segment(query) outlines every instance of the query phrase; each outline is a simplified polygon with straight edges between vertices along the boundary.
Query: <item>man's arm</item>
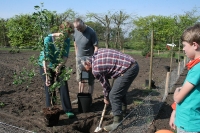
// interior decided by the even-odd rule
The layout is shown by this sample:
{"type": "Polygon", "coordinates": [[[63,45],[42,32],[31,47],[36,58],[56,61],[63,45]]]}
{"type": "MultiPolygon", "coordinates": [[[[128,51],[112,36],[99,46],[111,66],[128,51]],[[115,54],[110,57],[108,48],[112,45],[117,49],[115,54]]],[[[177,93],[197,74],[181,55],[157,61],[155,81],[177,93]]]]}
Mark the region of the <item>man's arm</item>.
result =
{"type": "Polygon", "coordinates": [[[96,33],[97,32],[93,32],[92,37],[92,43],[94,47],[94,51],[95,53],[98,49],[98,39],[96,33]]]}
{"type": "Polygon", "coordinates": [[[95,53],[98,49],[98,46],[94,46],[94,51],[95,53]]]}
{"type": "Polygon", "coordinates": [[[111,89],[111,87],[109,83],[109,80],[104,76],[103,76],[99,73],[97,73],[93,72],[94,77],[100,82],[103,88],[104,95],[104,99],[109,99],[109,93],[111,89]]]}

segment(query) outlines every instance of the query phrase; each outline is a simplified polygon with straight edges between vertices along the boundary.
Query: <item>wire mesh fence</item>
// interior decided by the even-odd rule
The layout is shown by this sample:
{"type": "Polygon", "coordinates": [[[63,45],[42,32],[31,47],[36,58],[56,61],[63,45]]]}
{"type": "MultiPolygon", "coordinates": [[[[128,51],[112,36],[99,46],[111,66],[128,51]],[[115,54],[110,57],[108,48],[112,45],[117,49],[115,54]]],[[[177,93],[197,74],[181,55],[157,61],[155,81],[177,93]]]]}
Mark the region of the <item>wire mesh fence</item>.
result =
{"type": "Polygon", "coordinates": [[[0,133],[34,133],[34,132],[23,129],[18,127],[14,126],[1,122],[0,123],[0,133]]]}
{"type": "MultiPolygon", "coordinates": [[[[165,87],[166,81],[164,81],[160,83],[157,88],[152,91],[142,102],[143,103],[139,105],[133,109],[132,110],[123,120],[116,129],[110,132],[111,133],[146,133],[150,125],[159,111],[168,94],[169,93],[165,93],[165,87]]],[[[177,81],[179,77],[180,73],[182,73],[185,67],[185,62],[187,62],[187,59],[180,62],[180,66],[178,70],[178,67],[171,72],[170,73],[168,89],[168,92],[172,91],[172,89],[174,85],[177,81]],[[179,75],[178,73],[179,70],[179,75]]]]}

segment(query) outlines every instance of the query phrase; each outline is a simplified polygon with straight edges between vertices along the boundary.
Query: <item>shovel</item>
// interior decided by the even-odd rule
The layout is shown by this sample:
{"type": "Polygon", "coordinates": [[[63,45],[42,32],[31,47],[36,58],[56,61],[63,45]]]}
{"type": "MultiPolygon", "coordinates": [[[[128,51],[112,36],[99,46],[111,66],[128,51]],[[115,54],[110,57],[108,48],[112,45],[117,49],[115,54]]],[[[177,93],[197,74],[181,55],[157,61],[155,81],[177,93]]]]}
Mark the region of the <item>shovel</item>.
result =
{"type": "MultiPolygon", "coordinates": [[[[107,105],[105,103],[104,108],[105,109],[103,109],[100,121],[99,125],[95,130],[94,132],[98,132],[98,131],[102,130],[101,125],[103,120],[103,116],[104,117],[107,105]]],[[[114,79],[112,79],[111,87],[111,89],[114,83],[114,79]]]]}
{"type": "Polygon", "coordinates": [[[95,130],[94,132],[98,132],[102,130],[101,125],[103,120],[103,116],[104,117],[107,105],[105,103],[104,108],[102,112],[101,118],[99,124],[99,125],[95,130]]]}

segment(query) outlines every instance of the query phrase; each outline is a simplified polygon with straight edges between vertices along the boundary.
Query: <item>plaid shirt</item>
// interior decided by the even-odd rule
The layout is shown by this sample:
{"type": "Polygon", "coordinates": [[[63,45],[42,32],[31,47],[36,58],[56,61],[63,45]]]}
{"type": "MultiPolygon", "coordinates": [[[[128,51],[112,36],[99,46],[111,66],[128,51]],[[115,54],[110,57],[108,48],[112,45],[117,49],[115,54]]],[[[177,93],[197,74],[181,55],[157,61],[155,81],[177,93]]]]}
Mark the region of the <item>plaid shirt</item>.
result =
{"type": "Polygon", "coordinates": [[[120,76],[132,65],[135,61],[131,56],[124,54],[112,49],[108,49],[103,48],[99,49],[98,50],[98,51],[94,53],[93,57],[92,58],[92,72],[95,78],[100,81],[101,84],[104,90],[104,97],[108,99],[108,95],[111,89],[111,87],[108,79],[112,78],[116,78],[120,76]]]}

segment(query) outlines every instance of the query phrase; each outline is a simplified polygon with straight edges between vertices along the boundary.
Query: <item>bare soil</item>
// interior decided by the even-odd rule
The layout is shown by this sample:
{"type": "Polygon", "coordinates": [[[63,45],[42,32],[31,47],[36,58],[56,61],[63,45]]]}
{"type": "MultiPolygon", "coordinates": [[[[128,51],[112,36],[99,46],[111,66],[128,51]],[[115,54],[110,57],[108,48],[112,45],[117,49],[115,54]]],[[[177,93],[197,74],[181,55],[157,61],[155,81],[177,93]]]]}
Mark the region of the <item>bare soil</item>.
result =
{"type": "Polygon", "coordinates": [[[169,93],[159,112],[157,116],[152,124],[149,129],[148,133],[154,133],[154,132],[159,130],[166,129],[173,131],[175,130],[170,129],[169,124],[169,119],[171,115],[172,110],[171,105],[174,101],[173,100],[173,95],[176,88],[182,86],[183,83],[187,74],[188,70],[187,69],[183,69],[185,70],[181,73],[179,78],[176,83],[173,87],[172,91],[171,92],[173,93],[169,93]]]}
{"type": "MultiPolygon", "coordinates": [[[[66,115],[62,111],[58,125],[51,127],[47,127],[46,128],[42,111],[45,106],[45,96],[42,79],[39,74],[38,66],[33,66],[28,60],[30,56],[34,55],[38,56],[39,52],[33,51],[23,51],[19,53],[9,53],[9,51],[1,50],[0,53],[0,122],[6,123],[27,130],[40,133],[91,133],[95,130],[98,125],[104,105],[103,98],[103,90],[99,82],[95,80],[95,87],[94,91],[92,104],[89,112],[85,113],[80,113],[78,110],[78,104],[72,104],[73,111],[75,114],[75,118],[69,120],[66,115]],[[22,70],[24,66],[26,69],[34,68],[37,74],[28,87],[27,88],[27,84],[17,85],[13,85],[13,76],[14,72],[18,72],[22,70]]],[[[139,73],[135,80],[130,87],[127,95],[128,105],[128,112],[135,107],[134,100],[139,97],[142,101],[148,94],[143,92],[145,89],[145,80],[148,80],[149,74],[149,64],[150,58],[143,57],[138,55],[132,55],[138,62],[140,69],[139,73]]],[[[152,125],[152,127],[155,131],[163,128],[170,129],[168,123],[171,112],[170,106],[172,102],[172,94],[167,97],[167,98],[161,110],[156,119],[152,125]]],[[[156,85],[165,80],[166,76],[166,71],[164,66],[170,66],[170,58],[159,58],[157,57],[153,59],[153,79],[156,85]]],[[[70,80],[68,82],[70,96],[71,102],[77,98],[78,88],[78,84],[76,80],[75,61],[75,57],[74,52],[71,52],[68,60],[67,65],[73,69],[70,80]]],[[[112,123],[112,118],[109,114],[111,110],[111,106],[107,107],[105,116],[102,125],[102,127],[108,124],[112,123]]],[[[172,70],[177,67],[177,64],[173,58],[172,70]]],[[[104,133],[106,131],[100,131],[100,133],[104,133]]],[[[184,74],[181,76],[184,78],[184,74]]],[[[62,110],[59,103],[58,104],[62,110]]]]}

